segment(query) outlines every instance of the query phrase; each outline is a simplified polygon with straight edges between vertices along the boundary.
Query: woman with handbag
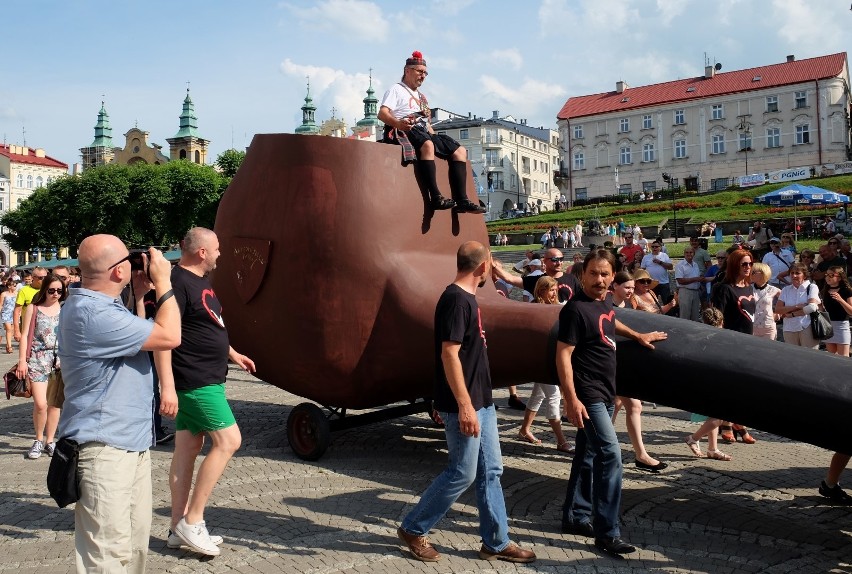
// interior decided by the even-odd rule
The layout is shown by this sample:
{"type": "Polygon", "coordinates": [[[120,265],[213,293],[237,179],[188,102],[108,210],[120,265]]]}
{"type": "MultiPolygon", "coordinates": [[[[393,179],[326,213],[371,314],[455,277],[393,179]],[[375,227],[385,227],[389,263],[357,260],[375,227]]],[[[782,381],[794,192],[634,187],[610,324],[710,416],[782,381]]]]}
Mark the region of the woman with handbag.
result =
{"type": "Polygon", "coordinates": [[[812,348],[818,351],[819,341],[812,335],[810,314],[818,310],[820,300],[817,286],[809,281],[807,268],[801,263],[794,263],[790,268],[789,276],[792,284],[783,288],[775,308],[775,313],[783,318],[783,337],[786,344],[812,348]]]}
{"type": "Polygon", "coordinates": [[[0,320],[2,320],[6,342],[6,354],[12,354],[12,344],[14,332],[13,323],[13,315],[17,294],[17,282],[10,277],[5,282],[5,290],[0,295],[0,320]]]}
{"type": "Polygon", "coordinates": [[[825,272],[825,285],[821,293],[821,297],[825,310],[828,314],[833,328],[833,336],[825,340],[826,350],[830,353],[845,357],[850,357],[850,344],[852,337],[850,333],[849,316],[852,312],[852,287],[842,266],[832,266],[825,272]]]}
{"type": "Polygon", "coordinates": [[[22,332],[17,373],[19,378],[27,377],[34,402],[33,411],[33,419],[35,430],[35,440],[27,456],[31,459],[38,459],[44,450],[51,457],[55,448],[54,441],[61,409],[47,405],[47,394],[48,378],[54,370],[58,369],[57,342],[58,325],[61,301],[65,300],[67,293],[63,282],[53,274],[49,274],[30,304],[25,309],[22,324],[22,332]]]}

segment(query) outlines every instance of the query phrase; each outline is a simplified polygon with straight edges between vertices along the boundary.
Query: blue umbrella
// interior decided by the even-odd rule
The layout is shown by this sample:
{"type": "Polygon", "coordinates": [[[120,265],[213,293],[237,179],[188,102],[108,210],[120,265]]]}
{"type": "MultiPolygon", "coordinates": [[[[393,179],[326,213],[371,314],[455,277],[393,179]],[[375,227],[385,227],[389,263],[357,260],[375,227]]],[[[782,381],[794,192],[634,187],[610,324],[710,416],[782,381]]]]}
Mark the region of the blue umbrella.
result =
{"type": "MultiPolygon", "coordinates": [[[[796,208],[800,205],[832,205],[851,202],[849,196],[817,187],[798,184],[792,184],[787,186],[754,198],[754,203],[773,206],[794,206],[794,222],[796,219],[796,208]]],[[[795,231],[798,225],[793,225],[795,231]]]]}

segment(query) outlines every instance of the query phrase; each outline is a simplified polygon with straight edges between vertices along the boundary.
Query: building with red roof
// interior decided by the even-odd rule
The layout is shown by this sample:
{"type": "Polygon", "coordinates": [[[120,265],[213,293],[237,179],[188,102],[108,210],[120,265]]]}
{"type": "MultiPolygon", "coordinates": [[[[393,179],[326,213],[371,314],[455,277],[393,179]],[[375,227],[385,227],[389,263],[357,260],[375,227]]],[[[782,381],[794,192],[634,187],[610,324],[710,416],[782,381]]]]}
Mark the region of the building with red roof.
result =
{"type": "Polygon", "coordinates": [[[791,55],[782,63],[722,73],[720,65],[708,65],[701,76],[634,88],[619,80],[614,91],[569,98],[556,116],[563,145],[562,168],[557,174],[557,183],[572,200],[621,194],[636,199],[672,185],[690,190],[723,189],[738,182],[740,176],[775,173],[781,170],[819,168],[852,160],[850,141],[850,89],[847,53],[797,60],[791,55]],[[671,182],[662,180],[664,172],[671,182]]]}
{"type": "MultiPolygon", "coordinates": [[[[47,155],[43,149],[34,149],[29,147],[3,143],[0,147],[0,214],[13,210],[36,189],[45,186],[55,179],[68,174],[68,165],[47,155]]],[[[9,246],[4,241],[0,241],[0,265],[14,265],[26,262],[25,254],[19,254],[19,260],[10,256],[9,246]]]]}

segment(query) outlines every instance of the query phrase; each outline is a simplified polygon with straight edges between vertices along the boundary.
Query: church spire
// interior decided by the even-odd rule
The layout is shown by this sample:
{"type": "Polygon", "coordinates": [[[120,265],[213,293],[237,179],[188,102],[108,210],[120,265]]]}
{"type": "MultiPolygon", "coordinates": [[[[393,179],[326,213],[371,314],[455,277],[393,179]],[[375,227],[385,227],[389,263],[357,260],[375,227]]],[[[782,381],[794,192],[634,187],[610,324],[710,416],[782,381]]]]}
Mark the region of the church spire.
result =
{"type": "Polygon", "coordinates": [[[367,97],[363,99],[364,107],[364,118],[355,123],[357,127],[366,128],[374,126],[379,127],[383,124],[378,118],[377,114],[378,108],[378,100],[372,87],[372,69],[370,69],[369,84],[367,92],[367,97]]]}
{"type": "Polygon", "coordinates": [[[95,128],[95,137],[93,142],[87,147],[103,147],[112,148],[113,144],[112,139],[112,129],[110,126],[108,113],[105,109],[104,101],[102,99],[102,105],[98,115],[98,120],[95,128]]]}
{"type": "Polygon", "coordinates": [[[192,137],[201,137],[198,131],[197,118],[194,113],[194,106],[189,93],[189,87],[187,87],[187,92],[183,104],[182,112],[178,119],[180,119],[179,130],[173,138],[192,137]]]}
{"type": "Polygon", "coordinates": [[[310,87],[309,78],[308,76],[307,93],[305,99],[305,103],[301,108],[303,115],[302,124],[295,129],[295,134],[301,134],[314,135],[319,133],[319,128],[315,122],[315,117],[316,107],[313,103],[310,93],[310,87]]]}

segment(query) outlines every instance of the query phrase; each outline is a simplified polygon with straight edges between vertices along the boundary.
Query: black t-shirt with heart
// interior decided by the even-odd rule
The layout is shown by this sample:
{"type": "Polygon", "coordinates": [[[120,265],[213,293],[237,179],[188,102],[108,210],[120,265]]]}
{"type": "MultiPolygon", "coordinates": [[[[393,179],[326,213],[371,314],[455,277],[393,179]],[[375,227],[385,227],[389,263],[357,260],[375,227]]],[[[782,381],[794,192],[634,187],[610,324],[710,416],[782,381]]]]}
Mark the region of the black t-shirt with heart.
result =
{"type": "Polygon", "coordinates": [[[728,283],[718,283],[713,286],[711,293],[711,301],[712,305],[722,311],[725,329],[733,330],[746,334],[753,334],[753,323],[755,311],[755,303],[752,286],[739,287],[728,283]]]}
{"type": "Polygon", "coordinates": [[[434,339],[435,345],[436,375],[434,403],[437,410],[445,412],[459,413],[458,403],[448,384],[441,357],[443,342],[461,343],[459,356],[464,376],[464,381],[474,409],[478,410],[493,404],[489,363],[487,353],[487,344],[478,305],[475,296],[454,284],[447,287],[437,303],[435,314],[435,330],[434,339]]]}
{"type": "Polygon", "coordinates": [[[224,382],[228,371],[228,362],[229,340],[222,316],[222,308],[208,279],[197,275],[177,265],[173,269],[171,275],[172,288],[181,314],[181,345],[172,351],[172,364],[176,390],[190,390],[224,382]]]}
{"type": "Polygon", "coordinates": [[[585,404],[600,402],[611,403],[614,399],[616,388],[615,384],[616,366],[615,312],[610,300],[599,301],[589,298],[581,289],[565,305],[559,314],[558,341],[575,347],[571,356],[571,363],[575,389],[578,399],[585,404]]]}

